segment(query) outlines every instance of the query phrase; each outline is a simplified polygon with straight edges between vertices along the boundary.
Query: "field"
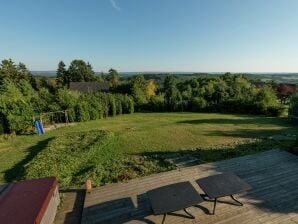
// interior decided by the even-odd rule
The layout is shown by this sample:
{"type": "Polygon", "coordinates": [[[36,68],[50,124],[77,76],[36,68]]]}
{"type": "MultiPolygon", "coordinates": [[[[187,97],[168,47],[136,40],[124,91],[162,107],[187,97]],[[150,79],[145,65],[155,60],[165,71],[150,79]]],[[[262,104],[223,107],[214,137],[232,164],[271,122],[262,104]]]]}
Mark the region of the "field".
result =
{"type": "MultiPolygon", "coordinates": [[[[124,180],[165,170],[170,169],[169,165],[160,163],[152,158],[160,158],[157,156],[178,152],[191,154],[202,162],[213,161],[252,153],[276,147],[286,146],[286,144],[270,140],[267,137],[278,134],[296,134],[297,130],[290,124],[286,118],[276,118],[259,116],[222,114],[188,113],[137,113],[130,115],[124,115],[106,119],[86,122],[50,131],[43,136],[31,135],[22,135],[0,143],[0,183],[22,179],[35,176],[37,166],[46,161],[52,155],[43,151],[55,148],[55,154],[59,150],[63,150],[64,146],[71,151],[81,147],[83,152],[88,147],[97,148],[96,144],[92,147],[92,135],[97,135],[99,130],[104,130],[112,134],[110,141],[104,146],[105,150],[100,155],[90,156],[98,159],[81,163],[76,163],[78,167],[66,169],[80,169],[80,173],[74,173],[74,170],[67,170],[66,175],[70,172],[74,176],[88,177],[102,172],[102,170],[95,171],[91,169],[99,169],[97,163],[101,163],[101,170],[106,168],[102,166],[109,166],[107,157],[115,156],[118,160],[113,163],[115,170],[103,171],[107,174],[98,181],[98,185],[119,180],[119,174],[112,173],[119,169],[129,172],[128,177],[124,177],[122,172],[120,180],[124,180]],[[85,146],[75,139],[78,134],[87,132],[85,146]],[[110,180],[109,175],[114,175],[110,180]],[[62,149],[57,149],[58,145],[62,149]],[[87,164],[91,165],[86,168],[87,164]]],[[[70,178],[65,182],[65,186],[82,184],[83,180],[74,180],[70,178]]],[[[68,161],[71,165],[81,156],[86,154],[77,154],[76,160],[72,158],[68,161]]],[[[62,158],[56,155],[55,159],[61,159],[60,163],[64,163],[62,158]]],[[[64,166],[60,169],[65,170],[64,166]]]]}

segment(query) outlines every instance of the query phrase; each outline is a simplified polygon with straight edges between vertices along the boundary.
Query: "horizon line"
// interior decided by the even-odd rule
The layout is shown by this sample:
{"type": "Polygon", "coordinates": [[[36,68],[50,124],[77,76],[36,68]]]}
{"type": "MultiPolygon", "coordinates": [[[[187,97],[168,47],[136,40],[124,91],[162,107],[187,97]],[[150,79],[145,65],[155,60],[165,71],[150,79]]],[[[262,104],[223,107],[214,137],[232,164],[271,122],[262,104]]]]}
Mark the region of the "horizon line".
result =
{"type": "MultiPolygon", "coordinates": [[[[223,74],[227,73],[236,74],[244,73],[245,74],[298,74],[298,70],[297,72],[248,72],[240,71],[232,72],[228,71],[222,72],[213,72],[195,71],[118,71],[118,73],[182,73],[189,74],[198,73],[217,74],[223,74]]],[[[56,70],[28,70],[31,72],[56,72],[56,70]]],[[[94,71],[95,73],[99,73],[103,72],[104,73],[108,73],[108,70],[107,72],[101,71],[94,71]]]]}

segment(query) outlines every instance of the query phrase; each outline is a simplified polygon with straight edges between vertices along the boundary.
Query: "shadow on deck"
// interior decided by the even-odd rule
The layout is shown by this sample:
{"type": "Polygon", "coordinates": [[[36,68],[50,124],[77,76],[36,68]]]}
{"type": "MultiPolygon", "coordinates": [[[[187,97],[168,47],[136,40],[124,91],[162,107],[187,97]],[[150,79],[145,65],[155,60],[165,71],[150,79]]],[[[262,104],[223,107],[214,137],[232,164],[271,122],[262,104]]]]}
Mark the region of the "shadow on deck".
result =
{"type": "Polygon", "coordinates": [[[166,219],[166,223],[239,223],[243,224],[248,223],[298,223],[298,157],[284,151],[275,150],[271,150],[262,153],[241,157],[231,159],[218,162],[199,165],[153,175],[129,181],[125,183],[112,184],[94,189],[91,193],[87,193],[85,197],[82,219],[82,224],[97,223],[161,223],[163,217],[153,215],[151,209],[146,193],[149,190],[161,186],[182,181],[190,181],[200,194],[204,193],[194,181],[200,178],[223,172],[230,171],[235,173],[252,186],[252,189],[245,193],[238,195],[237,198],[244,203],[243,207],[233,205],[230,198],[221,198],[218,202],[216,215],[209,215],[213,205],[211,201],[206,201],[198,205],[187,209],[197,218],[194,220],[186,217],[183,211],[170,214],[166,219]]]}

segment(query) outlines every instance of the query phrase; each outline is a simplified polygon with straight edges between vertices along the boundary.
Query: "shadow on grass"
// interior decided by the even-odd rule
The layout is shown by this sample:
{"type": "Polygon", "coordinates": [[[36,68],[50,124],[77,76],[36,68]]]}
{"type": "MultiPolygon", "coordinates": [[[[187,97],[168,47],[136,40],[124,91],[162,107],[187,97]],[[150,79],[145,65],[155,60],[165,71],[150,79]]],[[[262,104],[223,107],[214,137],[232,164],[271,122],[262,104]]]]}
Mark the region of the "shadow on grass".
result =
{"type": "Polygon", "coordinates": [[[198,148],[189,150],[169,151],[159,151],[147,152],[140,154],[140,155],[162,160],[168,158],[174,157],[181,156],[181,157],[189,155],[197,159],[199,164],[210,162],[212,162],[229,159],[242,156],[249,155],[269,150],[278,148],[287,150],[293,148],[293,141],[284,141],[262,140],[256,140],[258,141],[245,143],[237,145],[227,146],[222,146],[220,147],[207,149],[203,148],[198,148]]]}
{"type": "Polygon", "coordinates": [[[291,127],[286,127],[288,128],[279,129],[273,130],[275,129],[243,129],[231,131],[226,131],[228,130],[223,131],[219,130],[213,131],[209,131],[207,135],[208,136],[215,136],[232,137],[249,138],[253,138],[262,139],[270,137],[276,135],[280,135],[297,134],[297,128],[291,127]]]}
{"type": "Polygon", "coordinates": [[[25,170],[24,166],[28,163],[41,151],[47,146],[49,142],[53,140],[54,137],[53,137],[40,141],[35,145],[27,149],[28,153],[28,155],[22,160],[16,164],[10,169],[6,170],[5,173],[4,177],[6,182],[10,182],[14,181],[21,180],[23,179],[25,174],[25,170]]]}
{"type": "Polygon", "coordinates": [[[177,123],[191,124],[195,125],[204,124],[224,124],[243,125],[253,124],[256,125],[263,125],[267,124],[270,125],[274,124],[275,125],[279,125],[283,127],[287,127],[291,126],[291,125],[290,121],[286,118],[266,117],[254,117],[246,116],[248,117],[243,116],[239,116],[239,118],[232,119],[228,118],[227,119],[221,118],[215,119],[217,118],[208,119],[204,119],[186,120],[180,121],[177,123]]]}

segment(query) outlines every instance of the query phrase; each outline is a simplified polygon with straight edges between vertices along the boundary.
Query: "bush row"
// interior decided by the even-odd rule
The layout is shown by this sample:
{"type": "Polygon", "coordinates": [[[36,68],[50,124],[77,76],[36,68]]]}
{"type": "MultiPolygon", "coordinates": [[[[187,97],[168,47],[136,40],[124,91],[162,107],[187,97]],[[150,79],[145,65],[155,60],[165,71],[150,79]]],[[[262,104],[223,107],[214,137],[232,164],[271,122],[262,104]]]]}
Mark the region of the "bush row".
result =
{"type": "Polygon", "coordinates": [[[224,112],[241,113],[260,114],[277,116],[278,115],[283,114],[286,109],[283,105],[280,104],[275,90],[270,85],[266,85],[261,88],[256,88],[251,82],[241,75],[235,75],[228,74],[215,78],[192,78],[192,79],[176,83],[176,78],[172,76],[166,77],[164,81],[163,86],[159,89],[158,94],[149,97],[143,96],[142,100],[138,99],[134,96],[136,104],[136,110],[141,111],[181,111],[204,112],[224,112]]]}
{"type": "MultiPolygon", "coordinates": [[[[22,80],[17,84],[4,80],[0,86],[0,119],[1,123],[0,128],[0,133],[17,133],[24,132],[33,127],[33,118],[38,118],[40,114],[48,112],[67,110],[68,118],[69,122],[78,121],[76,122],[98,119],[109,116],[114,116],[119,114],[130,113],[134,113],[134,103],[132,98],[127,95],[120,94],[98,93],[79,94],[78,92],[74,92],[67,89],[58,89],[54,94],[49,92],[47,88],[42,88],[38,91],[34,90],[30,84],[26,81],[22,80]]],[[[54,121],[59,119],[52,116],[58,116],[59,114],[52,113],[50,118],[54,121]]],[[[44,115],[43,119],[46,122],[48,118],[44,115]]]]}

